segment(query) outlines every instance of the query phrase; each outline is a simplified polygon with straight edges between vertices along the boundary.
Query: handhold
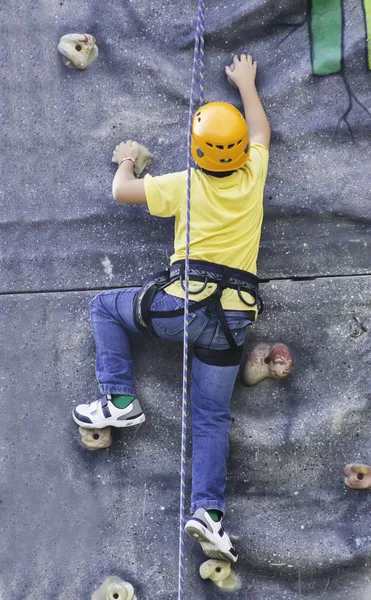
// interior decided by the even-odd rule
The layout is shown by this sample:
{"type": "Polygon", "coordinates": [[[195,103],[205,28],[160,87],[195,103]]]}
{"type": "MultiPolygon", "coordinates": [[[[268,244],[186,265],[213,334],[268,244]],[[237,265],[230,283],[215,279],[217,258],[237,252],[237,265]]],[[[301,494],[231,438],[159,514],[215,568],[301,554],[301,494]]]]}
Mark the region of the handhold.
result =
{"type": "Polygon", "coordinates": [[[93,595],[90,600],[137,600],[135,594],[134,588],[130,583],[122,581],[117,577],[109,577],[93,595]]]}
{"type": "Polygon", "coordinates": [[[97,58],[99,53],[94,36],[87,34],[72,33],[62,36],[58,45],[58,49],[63,56],[63,60],[68,67],[83,70],[97,58]]]}
{"type": "Polygon", "coordinates": [[[225,580],[230,575],[231,569],[231,563],[224,561],[211,559],[204,562],[200,567],[200,576],[204,579],[209,579],[215,582],[219,582],[225,580]]]}
{"type": "Polygon", "coordinates": [[[224,561],[211,559],[203,563],[200,567],[200,574],[203,579],[209,579],[214,582],[216,586],[226,591],[232,592],[238,590],[241,586],[240,578],[238,576],[231,568],[231,563],[224,561]]]}
{"type": "Polygon", "coordinates": [[[371,467],[367,465],[359,464],[349,464],[344,468],[345,476],[346,474],[345,482],[347,486],[353,489],[371,489],[371,467]]]}
{"type": "MultiPolygon", "coordinates": [[[[153,157],[150,151],[143,145],[139,144],[139,152],[138,157],[135,162],[134,172],[138,177],[150,163],[153,157]]],[[[117,164],[117,162],[113,157],[111,161],[117,164]]]]}
{"type": "Polygon", "coordinates": [[[264,343],[260,343],[251,352],[245,364],[243,371],[243,380],[246,385],[254,385],[266,378],[275,379],[284,379],[291,373],[293,364],[291,352],[287,346],[281,343],[271,345],[264,343]]]}
{"type": "MultiPolygon", "coordinates": [[[[230,85],[236,89],[238,89],[238,86],[231,80],[229,76],[227,76],[228,81],[230,85]]],[[[230,70],[233,72],[235,70],[235,66],[233,62],[232,63],[230,66],[230,70]]]]}
{"type": "Polygon", "coordinates": [[[112,436],[111,427],[107,427],[102,429],[90,429],[79,427],[79,432],[82,444],[89,450],[95,450],[104,449],[110,447],[112,443],[112,436]]]}

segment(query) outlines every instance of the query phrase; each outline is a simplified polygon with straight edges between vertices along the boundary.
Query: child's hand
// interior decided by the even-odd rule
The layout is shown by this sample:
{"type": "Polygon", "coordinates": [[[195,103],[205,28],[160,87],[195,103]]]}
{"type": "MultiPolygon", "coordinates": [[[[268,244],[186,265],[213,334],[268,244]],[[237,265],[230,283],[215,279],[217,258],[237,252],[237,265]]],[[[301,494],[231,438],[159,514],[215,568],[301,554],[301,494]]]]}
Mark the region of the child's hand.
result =
{"type": "Polygon", "coordinates": [[[138,157],[139,153],[139,145],[136,141],[129,140],[126,142],[121,142],[115,149],[113,153],[112,162],[119,164],[120,160],[124,158],[130,158],[136,161],[138,157]]]}
{"type": "Polygon", "coordinates": [[[255,81],[257,69],[257,62],[252,60],[252,56],[248,55],[242,54],[240,59],[235,54],[233,61],[234,69],[232,70],[228,65],[225,69],[225,71],[230,80],[237,86],[240,91],[242,87],[243,88],[248,88],[255,85],[255,81]]]}

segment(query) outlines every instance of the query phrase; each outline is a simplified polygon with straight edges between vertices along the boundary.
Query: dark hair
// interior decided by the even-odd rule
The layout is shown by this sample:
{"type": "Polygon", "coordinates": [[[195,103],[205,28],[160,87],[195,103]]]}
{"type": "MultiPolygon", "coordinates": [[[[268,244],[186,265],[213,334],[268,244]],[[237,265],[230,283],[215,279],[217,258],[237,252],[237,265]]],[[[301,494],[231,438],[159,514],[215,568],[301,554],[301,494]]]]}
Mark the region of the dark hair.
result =
{"type": "Polygon", "coordinates": [[[220,178],[223,178],[229,176],[235,172],[237,172],[235,170],[222,172],[215,171],[210,171],[205,169],[201,169],[205,174],[220,178]]]}

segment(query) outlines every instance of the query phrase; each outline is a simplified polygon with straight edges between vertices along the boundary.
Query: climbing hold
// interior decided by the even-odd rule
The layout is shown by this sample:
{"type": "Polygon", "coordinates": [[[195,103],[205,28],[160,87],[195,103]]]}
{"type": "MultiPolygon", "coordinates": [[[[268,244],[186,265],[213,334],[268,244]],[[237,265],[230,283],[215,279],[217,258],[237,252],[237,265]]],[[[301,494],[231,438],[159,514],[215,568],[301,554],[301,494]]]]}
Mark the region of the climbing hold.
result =
{"type": "Polygon", "coordinates": [[[230,575],[231,569],[231,563],[224,561],[211,559],[203,563],[200,567],[200,576],[204,579],[209,579],[215,582],[219,582],[225,580],[230,575]]]}
{"type": "Polygon", "coordinates": [[[246,362],[243,371],[243,380],[246,385],[254,385],[266,378],[275,379],[284,379],[290,374],[293,364],[291,352],[286,345],[279,343],[273,345],[262,343],[254,347],[246,362]]]}
{"type": "Polygon", "coordinates": [[[129,583],[125,582],[121,580],[117,577],[109,577],[93,595],[90,600],[137,600],[135,594],[133,586],[129,583]]]}
{"type": "Polygon", "coordinates": [[[95,450],[104,449],[110,447],[112,443],[112,438],[111,427],[107,427],[102,429],[88,429],[79,427],[79,431],[82,444],[89,450],[95,450]]]}
{"type": "Polygon", "coordinates": [[[367,465],[359,464],[348,464],[344,469],[346,477],[345,482],[347,486],[353,489],[371,489],[371,467],[367,465]]]}
{"type": "Polygon", "coordinates": [[[354,338],[358,338],[359,337],[368,331],[368,328],[365,322],[366,321],[362,321],[355,315],[353,315],[352,321],[350,325],[350,336],[354,338]]]}
{"type": "Polygon", "coordinates": [[[224,561],[211,559],[203,563],[200,567],[200,576],[204,579],[209,579],[215,583],[218,587],[227,591],[237,591],[241,586],[240,580],[238,576],[231,568],[231,563],[224,561]]]}
{"type": "MultiPolygon", "coordinates": [[[[138,177],[150,163],[153,157],[150,151],[143,145],[139,144],[139,149],[138,147],[139,152],[138,157],[135,162],[134,172],[138,177]]],[[[113,155],[112,162],[118,164],[116,160],[113,155]]]]}
{"type": "MultiPolygon", "coordinates": [[[[231,80],[229,76],[227,76],[228,81],[230,85],[236,89],[238,89],[237,85],[231,80]]],[[[235,66],[233,62],[230,66],[230,70],[233,72],[235,70],[235,66]]]]}
{"type": "Polygon", "coordinates": [[[63,60],[68,67],[83,70],[97,58],[99,53],[94,36],[87,34],[72,33],[62,36],[58,45],[58,49],[63,56],[63,60]]]}

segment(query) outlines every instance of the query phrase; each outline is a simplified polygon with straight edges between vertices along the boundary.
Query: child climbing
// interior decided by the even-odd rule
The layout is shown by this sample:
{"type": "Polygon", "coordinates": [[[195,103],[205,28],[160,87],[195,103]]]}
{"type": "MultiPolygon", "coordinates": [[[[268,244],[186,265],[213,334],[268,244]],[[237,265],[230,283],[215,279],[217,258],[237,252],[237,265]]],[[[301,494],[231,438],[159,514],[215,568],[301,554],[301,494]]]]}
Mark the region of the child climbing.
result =
{"type": "MultiPolygon", "coordinates": [[[[249,55],[234,56],[234,69],[226,67],[226,74],[239,90],[246,118],[231,104],[212,102],[201,107],[194,116],[192,134],[192,155],[199,168],[191,170],[191,210],[189,340],[194,346],[191,389],[192,423],[192,480],[191,517],[185,528],[187,534],[200,543],[206,556],[237,562],[237,553],[221,523],[226,508],[225,491],[231,419],[230,402],[240,364],[247,327],[256,319],[261,307],[256,270],[263,214],[263,193],[267,173],[270,127],[255,86],[257,65],[249,55]]],[[[137,179],[133,172],[138,155],[138,143],[130,141],[117,145],[113,157],[119,164],[113,183],[113,196],[117,202],[129,204],[147,204],[151,215],[162,217],[175,217],[175,250],[167,270],[148,279],[142,288],[129,288],[105,291],[96,296],[91,303],[91,320],[96,346],[96,374],[103,397],[91,403],[78,405],[73,412],[74,421],[83,428],[126,427],[142,423],[145,418],[140,402],[136,397],[130,343],[130,335],[145,333],[176,342],[183,342],[185,232],[187,172],[137,179]]]]}

